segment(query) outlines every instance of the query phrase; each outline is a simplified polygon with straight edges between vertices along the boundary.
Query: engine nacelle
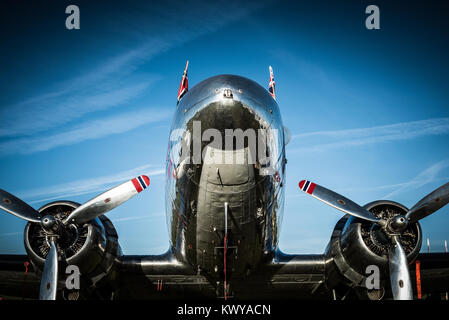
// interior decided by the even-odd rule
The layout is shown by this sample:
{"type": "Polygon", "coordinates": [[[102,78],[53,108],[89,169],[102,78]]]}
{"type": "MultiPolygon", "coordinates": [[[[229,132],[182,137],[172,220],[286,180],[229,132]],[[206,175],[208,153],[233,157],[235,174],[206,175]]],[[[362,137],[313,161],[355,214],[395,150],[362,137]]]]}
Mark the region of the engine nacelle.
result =
{"type": "MultiPolygon", "coordinates": [[[[342,281],[351,287],[357,287],[360,289],[358,293],[364,292],[366,297],[370,299],[381,299],[385,291],[384,287],[389,287],[389,274],[388,252],[391,242],[389,237],[381,227],[377,224],[362,220],[346,214],[337,224],[334,230],[329,244],[326,250],[327,264],[327,285],[331,287],[335,286],[342,281]],[[367,278],[371,273],[367,271],[367,266],[378,266],[380,273],[381,289],[377,290],[367,290],[365,285],[367,278]]],[[[409,263],[413,261],[417,256],[420,250],[422,242],[422,232],[419,223],[415,223],[409,225],[405,231],[400,235],[399,239],[407,256],[409,263]]],[[[400,214],[405,215],[409,210],[402,205],[392,201],[383,200],[371,202],[363,207],[374,214],[377,218],[390,218],[400,214]]]]}
{"type": "MultiPolygon", "coordinates": [[[[57,245],[60,257],[60,266],[67,265],[74,265],[78,267],[82,276],[82,286],[81,291],[86,293],[91,289],[98,286],[102,280],[107,280],[108,284],[114,283],[117,276],[114,266],[115,259],[122,254],[118,241],[118,235],[113,225],[109,219],[103,215],[80,226],[73,224],[69,225],[63,237],[58,238],[57,245]]],[[[44,231],[39,224],[32,223],[28,223],[25,229],[24,236],[25,248],[30,260],[38,274],[42,273],[45,262],[45,258],[49,250],[49,245],[48,240],[44,231]]],[[[38,210],[42,216],[49,215],[57,216],[61,220],[72,212],[80,204],[69,201],[57,201],[45,205],[38,210]]],[[[65,275],[64,270],[59,272],[61,278],[65,275]]],[[[73,297],[78,298],[79,294],[73,297]]],[[[74,298],[69,296],[64,298],[74,298]]]]}

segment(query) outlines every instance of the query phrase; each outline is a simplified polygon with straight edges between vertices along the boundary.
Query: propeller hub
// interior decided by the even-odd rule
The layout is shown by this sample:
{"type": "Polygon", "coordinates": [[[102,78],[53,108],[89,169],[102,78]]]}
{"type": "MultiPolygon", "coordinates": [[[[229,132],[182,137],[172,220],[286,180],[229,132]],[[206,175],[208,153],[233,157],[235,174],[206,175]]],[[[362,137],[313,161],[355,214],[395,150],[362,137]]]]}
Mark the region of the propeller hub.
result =
{"type": "Polygon", "coordinates": [[[59,227],[59,226],[58,222],[54,216],[50,215],[47,215],[42,218],[41,223],[42,228],[48,233],[54,233],[58,231],[59,227]]]}
{"type": "Polygon", "coordinates": [[[395,232],[401,232],[407,228],[408,224],[408,219],[403,215],[397,215],[392,218],[391,219],[388,224],[390,231],[395,232]]]}

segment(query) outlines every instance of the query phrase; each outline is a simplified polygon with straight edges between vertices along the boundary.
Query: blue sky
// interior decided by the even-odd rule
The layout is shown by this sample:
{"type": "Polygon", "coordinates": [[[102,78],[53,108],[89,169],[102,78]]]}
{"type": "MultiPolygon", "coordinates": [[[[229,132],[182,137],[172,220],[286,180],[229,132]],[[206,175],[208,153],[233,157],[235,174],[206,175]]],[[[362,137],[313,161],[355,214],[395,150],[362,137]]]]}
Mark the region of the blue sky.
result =
{"type": "MultiPolygon", "coordinates": [[[[185,62],[189,58],[189,86],[211,76],[224,73],[243,75],[268,87],[268,66],[273,65],[276,82],[276,95],[285,125],[290,129],[293,139],[287,147],[287,180],[284,216],[279,248],[289,253],[322,253],[341,213],[299,192],[297,182],[305,177],[338,192],[361,204],[380,199],[392,199],[410,207],[428,193],[449,180],[449,85],[448,4],[439,3],[388,1],[346,1],[342,4],[329,1],[299,2],[267,1],[186,1],[155,3],[136,1],[130,4],[101,1],[16,1],[1,3],[0,101],[0,187],[20,197],[36,208],[52,200],[63,199],[84,202],[103,191],[139,174],[148,174],[151,180],[150,188],[108,214],[119,234],[119,240],[125,254],[160,254],[168,248],[164,198],[164,165],[170,125],[175,108],[176,96],[185,62]],[[65,30],[65,7],[70,4],[78,4],[81,12],[81,30],[65,30]],[[364,9],[370,4],[379,4],[381,30],[366,30],[364,9]]],[[[23,221],[3,213],[0,217],[0,253],[23,253],[23,221]]],[[[449,240],[449,206],[422,221],[424,237],[430,237],[432,251],[441,251],[444,239],[449,240]]]]}

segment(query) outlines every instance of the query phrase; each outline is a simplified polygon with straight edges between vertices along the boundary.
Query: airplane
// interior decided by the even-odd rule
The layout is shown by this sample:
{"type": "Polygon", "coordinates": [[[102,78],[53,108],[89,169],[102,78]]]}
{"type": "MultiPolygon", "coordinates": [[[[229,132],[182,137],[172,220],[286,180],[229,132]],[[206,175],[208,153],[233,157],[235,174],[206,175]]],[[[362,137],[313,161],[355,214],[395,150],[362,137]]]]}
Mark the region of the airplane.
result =
{"type": "Polygon", "coordinates": [[[28,222],[24,232],[25,255],[0,255],[0,298],[7,299],[77,300],[82,299],[183,299],[327,299],[406,300],[438,297],[449,290],[449,253],[421,253],[422,233],[419,221],[449,203],[449,182],[427,195],[410,209],[399,203],[388,200],[377,200],[361,206],[339,194],[309,180],[299,180],[299,192],[303,192],[345,213],[335,226],[328,245],[323,254],[285,254],[278,248],[279,228],[282,220],[287,159],[285,150],[291,134],[283,125],[279,106],[276,101],[273,71],[271,65],[268,90],[251,80],[241,76],[225,74],[209,78],[188,89],[187,62],[178,93],[177,105],[170,133],[166,164],[166,212],[169,223],[170,248],[162,255],[124,255],[120,247],[116,230],[105,214],[150,186],[150,178],[142,174],[82,204],[66,200],[51,202],[36,210],[10,193],[0,189],[0,208],[28,222]],[[69,266],[76,266],[80,272],[80,288],[68,288],[64,271],[69,266]],[[231,138],[231,145],[219,146],[219,135],[231,138]],[[259,138],[254,148],[251,132],[259,138]],[[216,161],[224,158],[232,161],[216,161]]]}

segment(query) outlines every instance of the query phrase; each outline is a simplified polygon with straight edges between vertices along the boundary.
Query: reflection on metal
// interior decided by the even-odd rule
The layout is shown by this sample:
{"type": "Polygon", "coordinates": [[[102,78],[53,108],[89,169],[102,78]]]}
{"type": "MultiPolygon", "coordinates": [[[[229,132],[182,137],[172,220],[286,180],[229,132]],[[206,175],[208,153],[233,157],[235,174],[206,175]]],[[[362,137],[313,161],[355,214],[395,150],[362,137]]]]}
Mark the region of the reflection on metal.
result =
{"type": "Polygon", "coordinates": [[[413,292],[409,273],[407,257],[397,237],[393,237],[393,243],[389,251],[389,261],[390,281],[392,289],[394,300],[413,300],[413,292]]]}
{"type": "Polygon", "coordinates": [[[227,225],[228,221],[227,223],[228,219],[228,202],[225,202],[224,205],[225,211],[224,209],[225,217],[225,236],[227,236],[228,229],[227,225]]]}
{"type": "Polygon", "coordinates": [[[123,183],[97,196],[78,207],[62,222],[66,225],[72,221],[81,224],[94,219],[104,214],[125,202],[145,189],[149,186],[150,182],[149,177],[142,175],[123,183]]]}
{"type": "Polygon", "coordinates": [[[223,94],[224,98],[227,98],[232,99],[233,97],[232,90],[230,89],[224,89],[223,94]]]}
{"type": "Polygon", "coordinates": [[[39,223],[41,219],[41,215],[35,210],[30,206],[18,198],[4,190],[0,189],[0,197],[1,201],[0,204],[0,209],[1,209],[18,217],[31,222],[39,223]]]}
{"type": "Polygon", "coordinates": [[[273,70],[271,66],[269,66],[270,77],[269,80],[269,92],[271,96],[272,96],[274,100],[276,100],[275,91],[275,82],[274,77],[273,70]]]}
{"type": "Polygon", "coordinates": [[[373,214],[359,205],[343,196],[333,191],[307,180],[301,180],[299,183],[299,188],[306,193],[327,204],[343,212],[362,219],[373,222],[381,222],[381,220],[373,215],[373,214]]]}
{"type": "Polygon", "coordinates": [[[441,186],[430,193],[413,206],[406,215],[406,218],[412,223],[417,221],[433,213],[438,210],[449,202],[449,183],[444,184],[446,185],[441,186]]]}
{"type": "Polygon", "coordinates": [[[43,271],[40,288],[40,292],[39,299],[42,300],[55,300],[57,292],[58,272],[58,258],[56,246],[54,240],[50,240],[50,250],[46,258],[45,265],[43,271]]]}

